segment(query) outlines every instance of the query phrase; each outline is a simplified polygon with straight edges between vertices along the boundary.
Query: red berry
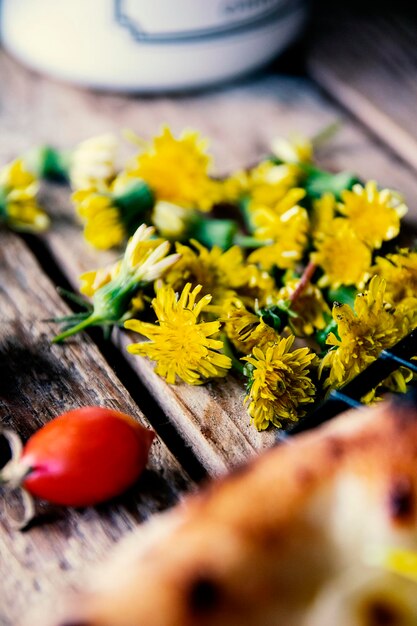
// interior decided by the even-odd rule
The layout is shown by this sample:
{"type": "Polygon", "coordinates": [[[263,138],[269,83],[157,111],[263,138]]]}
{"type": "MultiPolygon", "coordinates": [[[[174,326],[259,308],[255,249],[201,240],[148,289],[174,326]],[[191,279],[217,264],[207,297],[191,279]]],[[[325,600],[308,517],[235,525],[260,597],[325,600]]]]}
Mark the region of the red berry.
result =
{"type": "Polygon", "coordinates": [[[25,489],[33,495],[53,503],[68,506],[81,506],[92,505],[110,499],[123,492],[135,482],[145,467],[154,434],[127,415],[102,407],[85,407],[62,414],[44,426],[30,438],[23,450],[20,463],[30,469],[22,484],[25,489]]]}

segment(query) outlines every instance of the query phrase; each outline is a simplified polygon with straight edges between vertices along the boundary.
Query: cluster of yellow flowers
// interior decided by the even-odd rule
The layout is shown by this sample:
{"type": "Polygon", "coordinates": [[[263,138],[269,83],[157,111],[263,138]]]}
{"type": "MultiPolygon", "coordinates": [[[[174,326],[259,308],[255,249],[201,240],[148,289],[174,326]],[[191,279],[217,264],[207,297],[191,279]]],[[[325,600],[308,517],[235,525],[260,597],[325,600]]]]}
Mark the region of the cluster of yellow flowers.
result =
{"type": "MultiPolygon", "coordinates": [[[[122,258],[111,266],[88,272],[81,277],[81,292],[90,299],[84,312],[66,318],[63,332],[54,339],[58,342],[89,326],[124,326],[149,340],[129,345],[129,351],[155,361],[155,371],[171,385],[181,381],[195,386],[226,375],[232,370],[246,381],[248,410],[254,426],[261,431],[271,425],[284,427],[304,414],[307,406],[322,400],[331,389],[340,387],[417,326],[417,251],[399,246],[400,222],[408,209],[400,195],[390,189],[380,189],[374,181],[364,183],[348,172],[333,173],[320,169],[314,161],[314,143],[303,138],[273,140],[270,154],[252,168],[231,173],[227,178],[214,177],[207,142],[195,131],[184,131],[178,138],[166,126],[150,143],[134,138],[139,150],[120,172],[115,164],[116,144],[110,135],[86,141],[69,154],[44,149],[35,158],[38,174],[63,176],[71,183],[76,211],[83,222],[85,239],[96,248],[126,247],[122,258]]],[[[387,388],[405,392],[413,374],[402,366],[364,400],[375,401],[387,388]]],[[[4,203],[1,189],[8,189],[0,175],[0,212],[4,203]]]]}

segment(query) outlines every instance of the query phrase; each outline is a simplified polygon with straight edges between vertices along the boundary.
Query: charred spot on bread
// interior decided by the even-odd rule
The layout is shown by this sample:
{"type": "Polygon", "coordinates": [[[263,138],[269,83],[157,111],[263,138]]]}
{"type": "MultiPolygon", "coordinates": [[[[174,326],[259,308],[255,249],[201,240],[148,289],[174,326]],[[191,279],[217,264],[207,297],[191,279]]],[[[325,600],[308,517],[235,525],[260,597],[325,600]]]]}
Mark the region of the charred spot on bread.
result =
{"type": "Polygon", "coordinates": [[[376,597],[369,600],[363,607],[361,626],[403,626],[404,622],[404,612],[395,604],[383,597],[379,598],[376,597]]]}
{"type": "Polygon", "coordinates": [[[296,472],[297,481],[303,485],[308,485],[313,483],[315,478],[314,472],[311,468],[303,466],[299,467],[296,472]]]}
{"type": "Polygon", "coordinates": [[[408,521],[414,517],[415,509],[415,496],[413,486],[411,480],[408,476],[399,476],[393,481],[388,498],[388,503],[390,515],[393,521],[398,522],[408,521]]]}
{"type": "Polygon", "coordinates": [[[329,437],[327,441],[327,449],[330,456],[335,459],[339,459],[343,457],[346,451],[346,447],[343,441],[339,438],[333,437],[329,437]]]}
{"type": "Polygon", "coordinates": [[[219,584],[209,576],[199,575],[192,581],[188,591],[188,605],[192,614],[196,616],[211,613],[218,607],[220,602],[222,593],[219,584]]]}

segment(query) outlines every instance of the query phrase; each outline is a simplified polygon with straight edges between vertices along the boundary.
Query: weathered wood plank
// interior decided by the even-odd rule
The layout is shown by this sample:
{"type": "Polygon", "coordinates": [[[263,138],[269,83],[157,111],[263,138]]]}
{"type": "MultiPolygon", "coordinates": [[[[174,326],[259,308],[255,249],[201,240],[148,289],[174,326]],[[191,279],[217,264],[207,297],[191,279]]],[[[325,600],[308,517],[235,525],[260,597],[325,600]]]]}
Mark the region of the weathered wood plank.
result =
{"type": "Polygon", "coordinates": [[[356,15],[352,12],[346,13],[333,8],[326,17],[322,16],[317,22],[314,44],[310,52],[308,64],[312,75],[320,85],[349,110],[415,168],[417,164],[417,130],[415,122],[415,110],[417,87],[417,62],[415,40],[417,25],[416,16],[400,14],[385,15],[381,12],[370,15],[356,15]]]}
{"type": "MultiPolygon", "coordinates": [[[[106,94],[94,94],[43,79],[21,68],[4,55],[0,57],[0,72],[9,87],[0,94],[0,122],[6,130],[6,138],[0,147],[0,157],[9,158],[37,143],[48,141],[67,148],[79,140],[100,132],[129,127],[145,137],[151,136],[165,121],[177,131],[186,126],[196,127],[211,138],[213,150],[220,173],[253,162],[267,151],[271,137],[298,131],[311,135],[337,118],[342,120],[344,128],[322,156],[322,162],[333,169],[355,169],[364,178],[375,178],[385,185],[401,189],[409,199],[412,208],[411,217],[417,219],[417,181],[407,168],[386,152],[332,105],[306,80],[266,75],[225,90],[219,90],[204,94],[171,98],[129,98],[106,94]]],[[[125,355],[140,377],[149,387],[169,418],[212,474],[220,472],[273,442],[275,433],[257,433],[251,426],[242,403],[243,390],[233,379],[203,388],[192,388],[181,385],[170,387],[154,375],[152,365],[141,359],[125,355]]],[[[54,226],[44,240],[73,285],[77,285],[77,276],[83,270],[99,266],[108,256],[98,254],[83,243],[73,219],[67,191],[48,187],[46,204],[54,216],[54,226]]]]}
{"type": "MultiPolygon", "coordinates": [[[[63,411],[80,406],[99,404],[129,413],[144,424],[148,422],[90,340],[58,347],[50,344],[54,326],[45,319],[68,312],[47,277],[41,272],[36,260],[17,236],[0,231],[0,423],[15,430],[25,439],[42,424],[63,411]]],[[[27,612],[31,610],[31,623],[37,623],[33,614],[55,598],[57,589],[76,583],[85,566],[103,556],[113,542],[151,514],[175,503],[183,491],[191,486],[189,479],[162,442],[157,438],[152,446],[148,469],[129,493],[108,504],[81,510],[66,510],[42,506],[43,523],[23,533],[13,530],[6,514],[6,498],[2,493],[0,508],[0,625],[17,626],[27,612]]],[[[12,507],[17,507],[17,501],[9,495],[7,499],[12,507]]]]}
{"type": "Polygon", "coordinates": [[[326,153],[325,164],[334,168],[347,168],[359,172],[363,178],[380,180],[384,185],[400,188],[406,195],[413,207],[410,216],[417,220],[417,184],[413,173],[385,151],[317,90],[311,82],[305,79],[263,74],[256,78],[239,83],[232,87],[195,95],[172,97],[130,97],[89,92],[49,80],[25,69],[1,52],[0,57],[0,76],[4,87],[0,92],[0,122],[2,133],[0,148],[0,163],[5,161],[40,143],[51,142],[60,147],[70,147],[87,137],[104,132],[117,132],[129,127],[142,137],[149,138],[166,122],[177,132],[186,127],[197,128],[210,139],[219,174],[252,163],[268,151],[271,138],[278,135],[287,136],[295,131],[312,135],[338,118],[344,125],[326,153]]]}

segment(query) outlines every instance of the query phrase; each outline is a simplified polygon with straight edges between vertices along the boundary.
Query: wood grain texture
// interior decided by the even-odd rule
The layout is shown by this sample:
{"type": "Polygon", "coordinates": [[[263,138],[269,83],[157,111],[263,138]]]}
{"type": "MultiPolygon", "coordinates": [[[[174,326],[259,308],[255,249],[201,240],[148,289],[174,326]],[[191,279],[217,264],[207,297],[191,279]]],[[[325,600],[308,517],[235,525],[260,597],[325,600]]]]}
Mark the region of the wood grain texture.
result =
{"type": "MultiPolygon", "coordinates": [[[[379,180],[385,185],[401,189],[415,207],[417,195],[417,184],[414,173],[369,137],[363,130],[319,92],[309,80],[268,74],[238,83],[234,86],[193,95],[172,97],[141,97],[94,93],[49,80],[22,67],[0,51],[0,78],[4,87],[0,92],[0,123],[2,131],[0,146],[0,162],[5,162],[35,145],[46,142],[67,148],[88,137],[105,132],[119,133],[127,127],[146,139],[154,135],[163,123],[168,123],[176,133],[187,127],[197,128],[210,139],[211,149],[217,165],[216,172],[223,173],[252,163],[268,152],[272,137],[290,135],[295,132],[313,135],[328,124],[338,119],[343,123],[342,129],[323,156],[323,163],[333,169],[344,168],[359,172],[362,178],[379,180]]],[[[417,208],[413,208],[409,216],[417,221],[417,208]]]]}
{"type": "MultiPolygon", "coordinates": [[[[312,135],[337,118],[344,123],[341,132],[320,156],[323,164],[334,169],[349,169],[359,172],[363,178],[375,178],[385,185],[400,189],[406,194],[413,208],[409,216],[417,222],[417,181],[409,169],[385,151],[324,98],[308,80],[270,75],[263,75],[230,88],[194,95],[170,98],[158,97],[125,97],[108,94],[96,94],[47,80],[18,66],[3,54],[0,58],[0,77],[8,87],[0,93],[0,123],[6,130],[5,139],[0,146],[0,158],[6,160],[41,142],[51,142],[62,147],[71,147],[77,141],[101,132],[117,131],[127,127],[149,139],[165,121],[178,131],[187,126],[195,127],[210,138],[219,174],[252,163],[268,151],[271,137],[297,131],[312,135]]],[[[258,433],[251,427],[242,401],[244,393],[241,385],[232,379],[200,388],[167,385],[154,374],[152,365],[143,359],[126,355],[122,345],[128,341],[127,335],[118,335],[115,340],[141,379],[149,388],[175,426],[211,474],[218,474],[274,442],[274,432],[258,433]]],[[[68,190],[47,187],[44,203],[54,218],[53,228],[44,238],[53,256],[75,288],[80,272],[99,266],[110,258],[89,248],[81,239],[79,226],[74,221],[68,190]]]]}
{"type": "Polygon", "coordinates": [[[413,167],[417,168],[417,128],[415,122],[415,113],[417,93],[417,49],[415,43],[417,24],[416,16],[375,13],[360,16],[332,9],[328,15],[317,20],[314,44],[309,57],[309,67],[312,75],[342,106],[348,109],[413,167]]]}
{"type": "MultiPolygon", "coordinates": [[[[26,439],[44,423],[63,411],[80,406],[98,404],[129,413],[145,425],[149,424],[90,340],[58,347],[50,344],[54,326],[47,319],[57,314],[66,314],[67,310],[35,260],[17,236],[0,231],[0,423],[13,429],[26,439]]],[[[154,512],[167,508],[176,502],[183,491],[191,486],[188,478],[162,442],[157,438],[152,446],[148,468],[138,482],[127,494],[108,504],[81,510],[59,509],[42,505],[39,509],[41,523],[23,533],[12,529],[6,508],[19,515],[18,497],[2,494],[0,505],[0,625],[17,626],[30,614],[31,623],[36,625],[35,613],[51,602],[59,588],[77,583],[81,573],[88,564],[103,556],[116,540],[154,512]]]]}

